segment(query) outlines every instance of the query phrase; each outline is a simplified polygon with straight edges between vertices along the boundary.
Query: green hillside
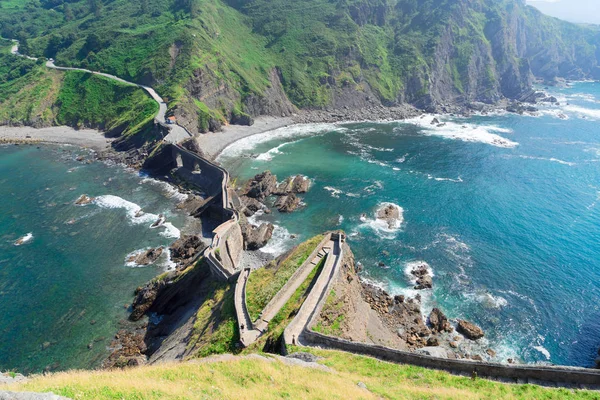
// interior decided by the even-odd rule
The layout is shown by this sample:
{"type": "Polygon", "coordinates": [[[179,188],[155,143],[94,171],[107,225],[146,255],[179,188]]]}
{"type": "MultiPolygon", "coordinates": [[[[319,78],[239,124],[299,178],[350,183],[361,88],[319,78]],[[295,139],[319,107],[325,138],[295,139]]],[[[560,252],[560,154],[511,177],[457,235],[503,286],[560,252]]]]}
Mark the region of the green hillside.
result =
{"type": "Polygon", "coordinates": [[[543,15],[519,0],[299,0],[135,0],[12,0],[1,2],[0,35],[21,40],[24,53],[55,58],[58,65],[79,66],[114,74],[125,79],[154,86],[169,102],[169,106],[190,130],[218,130],[223,123],[238,122],[243,115],[282,114],[282,109],[271,101],[280,82],[291,103],[301,108],[360,107],[375,103],[390,105],[407,102],[423,107],[438,107],[445,104],[463,104],[475,101],[493,102],[503,97],[517,97],[531,86],[533,75],[549,80],[558,77],[572,78],[599,77],[598,59],[600,38],[597,30],[560,21],[543,15]]]}

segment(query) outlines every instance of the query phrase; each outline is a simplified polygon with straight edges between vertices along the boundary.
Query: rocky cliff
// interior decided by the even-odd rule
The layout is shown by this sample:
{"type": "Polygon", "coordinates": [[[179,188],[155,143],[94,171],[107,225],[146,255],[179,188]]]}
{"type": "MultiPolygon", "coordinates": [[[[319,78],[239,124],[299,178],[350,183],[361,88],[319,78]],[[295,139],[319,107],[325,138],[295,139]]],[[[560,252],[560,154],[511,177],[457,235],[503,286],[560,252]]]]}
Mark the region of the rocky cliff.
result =
{"type": "Polygon", "coordinates": [[[69,2],[78,13],[67,12],[62,2],[49,2],[11,9],[0,15],[1,36],[20,38],[28,54],[55,58],[60,65],[80,66],[111,73],[129,80],[151,85],[167,100],[171,113],[192,132],[216,131],[226,124],[252,124],[254,117],[262,115],[287,116],[302,108],[326,110],[368,109],[409,104],[429,110],[447,111],[476,102],[493,103],[504,98],[518,99],[529,90],[536,77],[550,83],[556,79],[600,78],[600,31],[547,17],[521,0],[307,0],[300,2],[288,0],[198,0],[186,3],[174,0],[164,0],[161,7],[142,7],[125,0],[115,0],[102,10],[93,12],[84,0],[69,2]]]}

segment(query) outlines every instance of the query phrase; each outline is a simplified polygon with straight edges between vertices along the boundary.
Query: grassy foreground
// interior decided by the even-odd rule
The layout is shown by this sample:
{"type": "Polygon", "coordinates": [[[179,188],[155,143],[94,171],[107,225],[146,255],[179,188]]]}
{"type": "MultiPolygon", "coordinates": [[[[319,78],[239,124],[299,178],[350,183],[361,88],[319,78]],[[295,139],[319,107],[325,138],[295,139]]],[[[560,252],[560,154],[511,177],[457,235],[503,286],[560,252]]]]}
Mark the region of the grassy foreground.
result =
{"type": "Polygon", "coordinates": [[[549,389],[531,385],[509,385],[485,380],[453,376],[444,372],[433,371],[418,367],[399,365],[336,351],[310,350],[321,358],[319,362],[331,370],[325,370],[289,365],[266,354],[267,359],[259,357],[234,357],[220,361],[192,362],[141,367],[124,370],[102,371],[74,371],[35,377],[26,383],[9,386],[7,390],[52,392],[75,399],[250,399],[311,398],[332,399],[373,399],[377,398],[400,399],[598,399],[599,395],[595,392],[560,389],[549,389]],[[366,389],[357,385],[364,382],[366,389]]]}

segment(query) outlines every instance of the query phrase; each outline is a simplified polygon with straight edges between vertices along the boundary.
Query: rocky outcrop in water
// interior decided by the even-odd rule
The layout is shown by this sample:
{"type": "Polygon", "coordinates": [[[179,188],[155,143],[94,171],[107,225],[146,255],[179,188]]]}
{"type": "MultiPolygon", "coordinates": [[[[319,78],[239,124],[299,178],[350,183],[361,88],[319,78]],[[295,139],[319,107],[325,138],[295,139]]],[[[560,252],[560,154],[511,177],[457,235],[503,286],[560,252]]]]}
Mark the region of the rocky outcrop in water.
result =
{"type": "Polygon", "coordinates": [[[428,318],[428,322],[433,332],[441,333],[442,332],[451,332],[453,329],[450,323],[444,313],[438,308],[433,308],[428,318]]]}
{"type": "Polygon", "coordinates": [[[244,195],[248,197],[256,199],[262,201],[273,193],[277,190],[277,178],[270,171],[266,171],[261,174],[256,175],[253,179],[248,182],[244,191],[244,195]]]}
{"type": "Polygon", "coordinates": [[[483,330],[479,327],[467,321],[458,319],[457,331],[462,334],[467,338],[471,340],[476,340],[482,338],[484,334],[483,330]]]}
{"type": "Polygon", "coordinates": [[[273,193],[273,194],[283,196],[283,195],[305,193],[309,191],[310,185],[310,180],[302,175],[297,175],[292,177],[288,177],[285,181],[281,182],[273,193]]]}
{"type": "Polygon", "coordinates": [[[198,235],[184,235],[170,246],[171,261],[175,262],[177,265],[177,269],[181,269],[186,267],[196,258],[203,253],[207,246],[198,235]]]}
{"type": "Polygon", "coordinates": [[[81,195],[75,202],[76,205],[86,205],[91,204],[94,200],[94,198],[89,196],[85,194],[81,195]]]}
{"type": "Polygon", "coordinates": [[[149,265],[153,263],[162,255],[163,251],[162,246],[157,248],[151,248],[137,255],[130,256],[127,260],[127,262],[131,262],[137,265],[142,266],[149,265]]]}
{"type": "Polygon", "coordinates": [[[274,230],[274,225],[270,223],[263,223],[259,226],[248,224],[242,224],[242,233],[244,240],[244,246],[245,250],[257,250],[265,246],[271,238],[274,230]]]}
{"type": "Polygon", "coordinates": [[[300,200],[293,192],[287,195],[279,196],[274,205],[278,210],[279,212],[286,213],[290,213],[294,211],[298,208],[300,204],[300,200]]]}

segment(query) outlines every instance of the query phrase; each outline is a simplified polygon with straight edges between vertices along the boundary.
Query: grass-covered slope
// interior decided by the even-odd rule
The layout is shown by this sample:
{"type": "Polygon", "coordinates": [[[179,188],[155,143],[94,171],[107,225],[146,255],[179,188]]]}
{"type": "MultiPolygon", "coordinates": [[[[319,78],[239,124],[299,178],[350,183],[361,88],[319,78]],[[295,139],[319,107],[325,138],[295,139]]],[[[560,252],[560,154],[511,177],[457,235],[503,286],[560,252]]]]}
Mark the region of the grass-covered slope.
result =
{"type": "Polygon", "coordinates": [[[115,74],[125,79],[156,86],[189,128],[201,131],[216,129],[223,123],[234,122],[245,114],[280,113],[280,109],[272,106],[256,107],[256,98],[273,98],[273,71],[277,71],[289,100],[299,107],[362,107],[374,103],[394,104],[405,101],[422,106],[475,101],[494,101],[503,96],[516,97],[532,83],[532,73],[546,79],[558,76],[571,78],[600,77],[598,65],[600,36],[597,30],[560,21],[543,15],[520,0],[301,0],[109,0],[12,0],[1,3],[0,35],[21,39],[24,52],[38,56],[55,57],[59,64],[86,67],[115,74]]]}
{"type": "Polygon", "coordinates": [[[134,86],[120,83],[100,76],[74,71],[62,72],[46,68],[41,61],[35,61],[7,54],[0,54],[0,122],[7,124],[22,124],[35,126],[66,125],[79,128],[84,127],[100,128],[115,135],[119,134],[126,138],[139,134],[141,140],[150,133],[158,106],[144,91],[134,86]]]}
{"type": "Polygon", "coordinates": [[[320,358],[319,363],[330,369],[326,370],[303,367],[284,363],[267,355],[263,357],[240,357],[210,362],[190,362],[174,364],[165,364],[110,371],[76,371],[59,373],[36,377],[25,383],[9,386],[7,390],[51,392],[75,399],[272,399],[291,398],[314,399],[534,399],[597,399],[597,393],[577,390],[552,389],[529,385],[508,385],[485,380],[453,376],[447,373],[412,366],[398,365],[341,352],[309,349],[320,358]]]}
{"type": "Polygon", "coordinates": [[[323,235],[318,235],[299,245],[281,260],[271,262],[264,267],[256,270],[251,273],[248,279],[246,290],[246,297],[248,312],[252,320],[256,321],[265,307],[269,302],[280,290],[299,267],[305,262],[316,247],[323,239],[323,235]]]}

